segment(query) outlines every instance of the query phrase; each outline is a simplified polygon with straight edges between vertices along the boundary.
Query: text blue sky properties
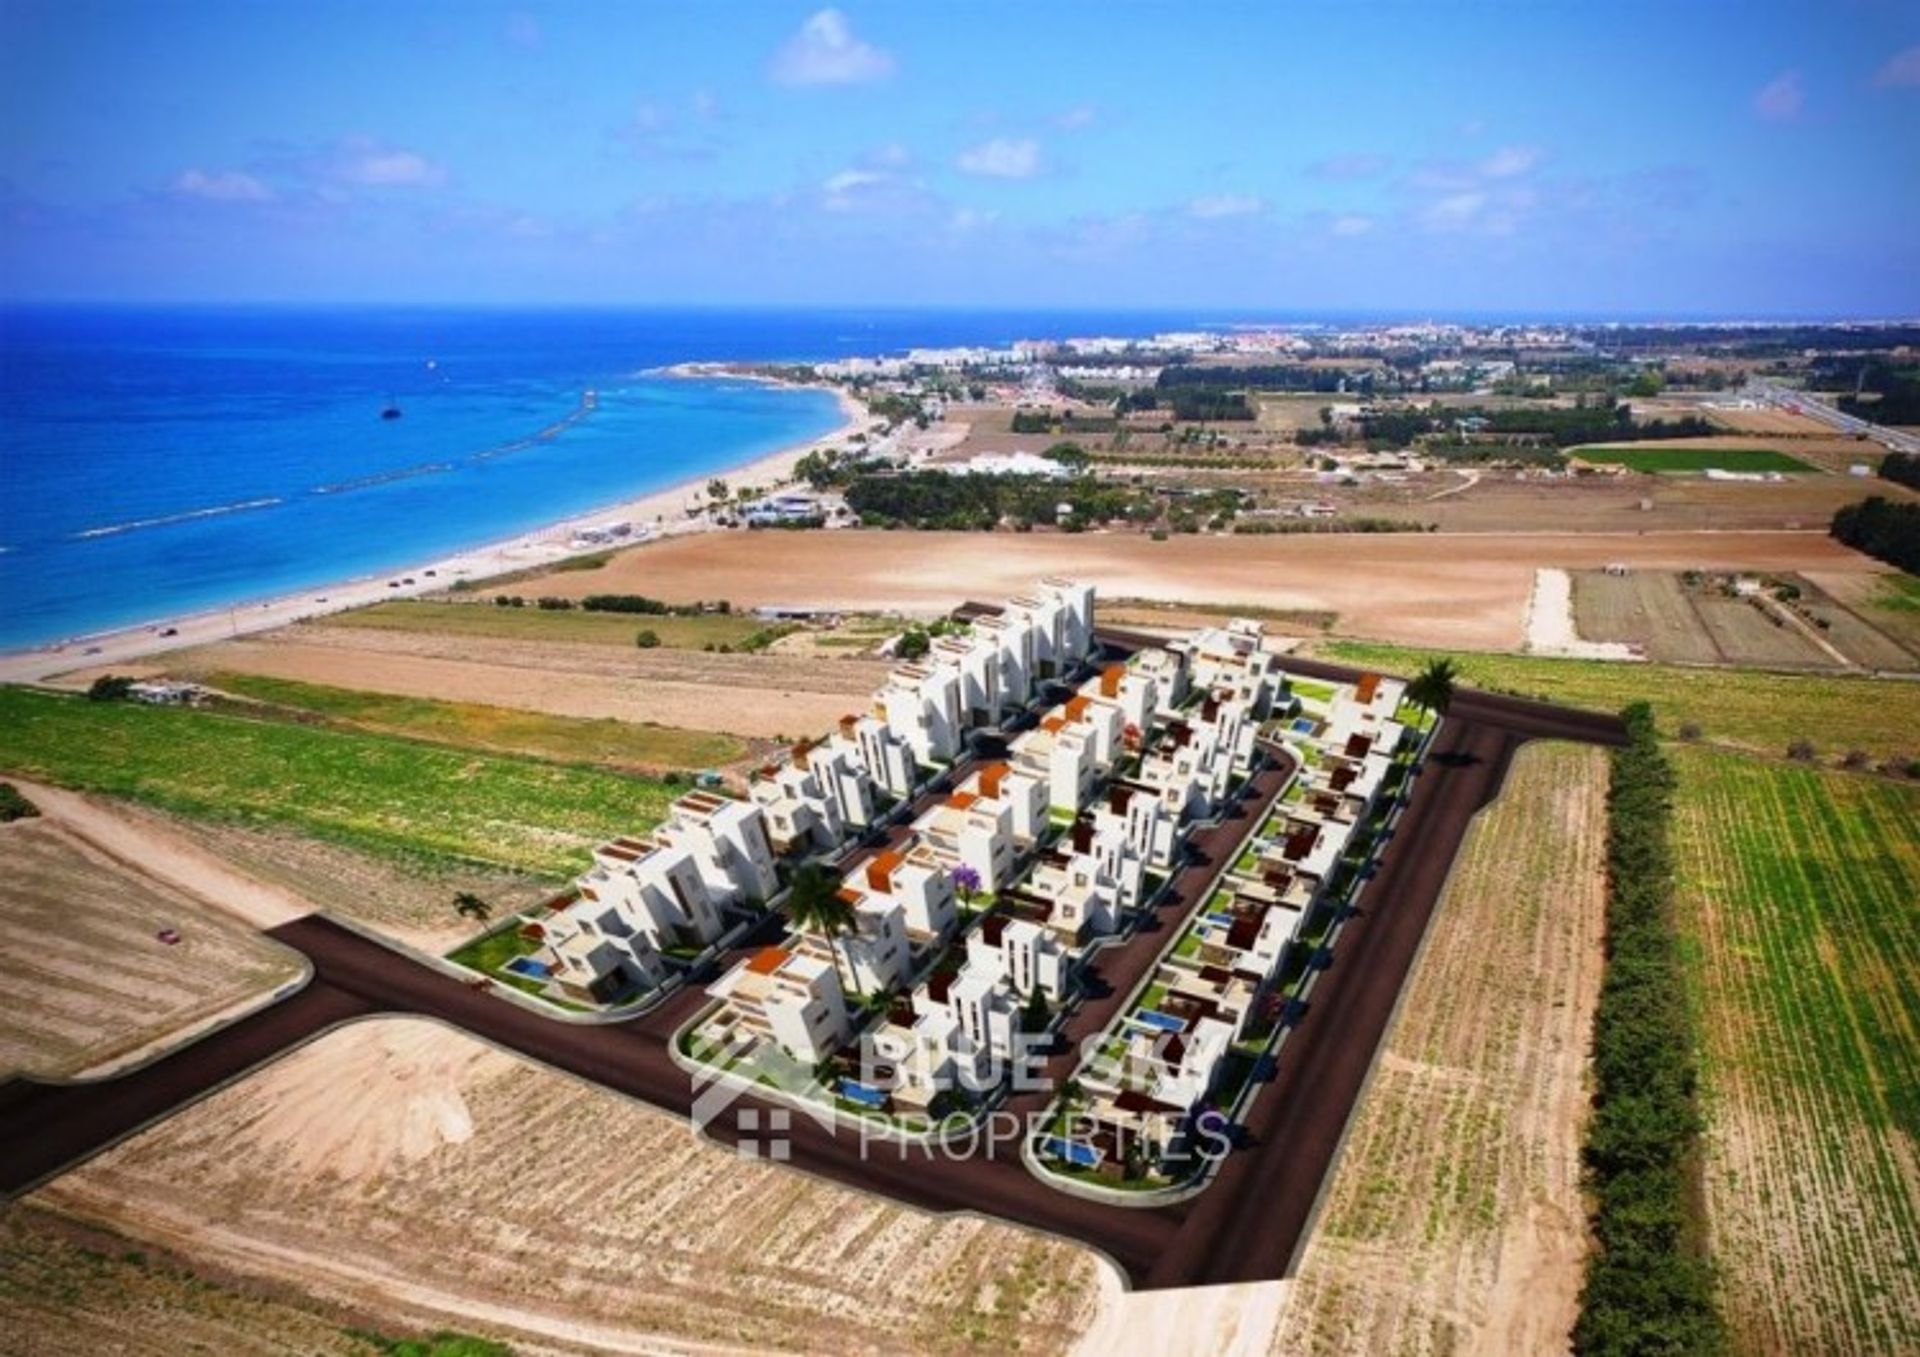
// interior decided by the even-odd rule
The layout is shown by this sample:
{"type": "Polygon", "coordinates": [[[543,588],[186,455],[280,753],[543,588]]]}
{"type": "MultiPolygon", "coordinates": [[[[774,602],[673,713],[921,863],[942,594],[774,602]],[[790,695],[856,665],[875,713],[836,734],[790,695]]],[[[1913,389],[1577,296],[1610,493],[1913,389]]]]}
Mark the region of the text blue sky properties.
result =
{"type": "Polygon", "coordinates": [[[1747,315],[1920,313],[1920,5],[1871,3],[1489,4],[854,4],[840,10],[776,4],[126,3],[14,0],[0,15],[0,295],[21,299],[1144,306],[1747,315]]]}

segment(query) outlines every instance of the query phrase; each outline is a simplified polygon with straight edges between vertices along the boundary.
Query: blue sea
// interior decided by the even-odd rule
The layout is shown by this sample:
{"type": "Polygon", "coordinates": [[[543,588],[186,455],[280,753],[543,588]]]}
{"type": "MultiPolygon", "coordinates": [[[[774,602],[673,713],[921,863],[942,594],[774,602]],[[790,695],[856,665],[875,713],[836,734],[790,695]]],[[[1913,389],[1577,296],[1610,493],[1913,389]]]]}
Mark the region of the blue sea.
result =
{"type": "Polygon", "coordinates": [[[261,599],[414,564],[738,464],[831,430],[840,416],[829,392],[664,376],[657,369],[688,360],[807,360],[1076,334],[1143,334],[1204,323],[1208,318],[1166,314],[564,310],[27,309],[0,313],[0,650],[261,599]],[[390,401],[403,417],[380,418],[390,401]]]}

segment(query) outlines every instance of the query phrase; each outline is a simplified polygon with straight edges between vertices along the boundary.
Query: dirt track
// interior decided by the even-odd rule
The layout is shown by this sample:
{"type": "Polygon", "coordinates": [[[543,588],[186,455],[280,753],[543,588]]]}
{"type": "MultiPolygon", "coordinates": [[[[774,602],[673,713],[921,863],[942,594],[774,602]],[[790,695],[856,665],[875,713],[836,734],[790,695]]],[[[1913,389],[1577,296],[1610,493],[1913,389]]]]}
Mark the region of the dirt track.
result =
{"type": "MultiPolygon", "coordinates": [[[[1290,1269],[1313,1205],[1467,823],[1497,792],[1515,747],[1538,736],[1609,741],[1618,737],[1612,718],[1463,693],[1457,700],[1372,886],[1365,915],[1353,921],[1289,1043],[1272,1083],[1253,1104],[1246,1145],[1228,1160],[1215,1184],[1190,1203],[1151,1211],[1104,1206],[1039,1188],[1010,1150],[954,1162],[863,1155],[859,1143],[799,1120],[791,1136],[793,1163],[826,1178],[896,1198],[932,1212],[979,1211],[1090,1244],[1118,1263],[1137,1286],[1152,1288],[1277,1278],[1290,1269]]],[[[0,1187],[15,1194],[340,1022],[385,1011],[435,1016],[532,1058],[668,1110],[685,1111],[692,1100],[687,1078],[667,1054],[670,1036],[705,1001],[698,990],[685,991],[648,1016],[629,1023],[594,1027],[559,1023],[474,989],[315,915],[277,928],[272,936],[311,958],[317,979],[298,995],[150,1066],[111,1081],[67,1087],[16,1080],[0,1086],[0,1187]]],[[[1239,822],[1220,831],[1233,840],[1261,806],[1242,804],[1239,822]]],[[[715,1123],[707,1131],[724,1144],[739,1138],[735,1126],[715,1123]]]]}

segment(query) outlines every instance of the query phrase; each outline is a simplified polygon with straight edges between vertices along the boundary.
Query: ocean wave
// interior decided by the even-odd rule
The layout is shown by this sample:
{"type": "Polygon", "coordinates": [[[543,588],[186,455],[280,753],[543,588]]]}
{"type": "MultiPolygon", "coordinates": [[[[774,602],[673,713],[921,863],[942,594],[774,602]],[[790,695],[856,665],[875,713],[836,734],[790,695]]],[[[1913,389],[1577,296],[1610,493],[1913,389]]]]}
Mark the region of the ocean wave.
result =
{"type": "Polygon", "coordinates": [[[283,498],[275,496],[198,509],[167,515],[92,528],[74,533],[73,538],[77,540],[91,539],[115,535],[192,520],[275,506],[284,502],[283,498]]]}
{"type": "Polygon", "coordinates": [[[424,475],[450,472],[456,468],[451,462],[436,462],[398,470],[370,475],[314,487],[310,493],[317,495],[345,493],[424,475]]]}

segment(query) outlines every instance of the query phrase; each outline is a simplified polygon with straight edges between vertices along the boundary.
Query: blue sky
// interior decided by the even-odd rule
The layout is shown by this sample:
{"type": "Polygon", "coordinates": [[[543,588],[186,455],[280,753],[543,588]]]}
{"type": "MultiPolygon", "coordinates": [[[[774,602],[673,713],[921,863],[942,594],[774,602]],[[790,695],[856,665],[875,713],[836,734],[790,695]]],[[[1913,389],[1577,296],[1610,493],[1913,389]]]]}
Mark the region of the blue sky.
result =
{"type": "Polygon", "coordinates": [[[15,299],[1119,306],[1682,315],[1920,315],[1920,4],[1492,4],[852,4],[82,3],[11,0],[0,12],[0,296],[15,299]]]}

